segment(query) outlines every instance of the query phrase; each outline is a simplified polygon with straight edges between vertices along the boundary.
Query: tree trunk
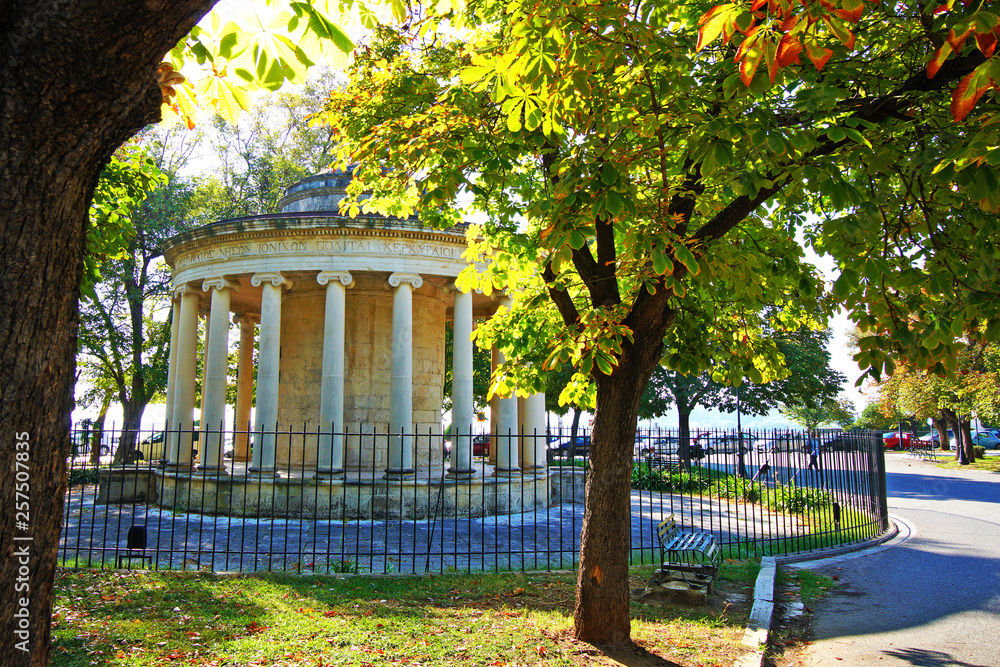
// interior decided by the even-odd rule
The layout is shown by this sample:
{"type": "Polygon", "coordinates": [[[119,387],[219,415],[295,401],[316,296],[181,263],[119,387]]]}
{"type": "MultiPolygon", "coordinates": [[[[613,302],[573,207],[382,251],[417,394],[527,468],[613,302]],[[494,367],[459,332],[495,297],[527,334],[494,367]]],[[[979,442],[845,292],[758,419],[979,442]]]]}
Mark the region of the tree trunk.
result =
{"type": "Polygon", "coordinates": [[[942,414],[955,435],[956,442],[955,453],[955,458],[960,464],[965,465],[969,463],[966,454],[966,450],[963,444],[962,425],[961,419],[957,413],[949,409],[943,409],[942,414]]]}
{"type": "Polygon", "coordinates": [[[632,461],[640,398],[659,356],[657,348],[648,350],[637,360],[626,352],[619,359],[619,365],[610,377],[599,373],[596,378],[597,392],[595,417],[590,450],[590,467],[586,488],[586,504],[581,535],[581,546],[574,620],[576,639],[593,643],[621,645],[630,643],[630,615],[629,560],[631,544],[631,483],[632,461]]]}
{"type": "Polygon", "coordinates": [[[0,602],[0,651],[4,664],[46,665],[49,657],[52,591],[65,490],[76,351],[77,303],[90,201],[103,164],[122,142],[158,117],[161,95],[154,76],[162,57],[212,5],[214,0],[13,0],[0,8],[0,128],[0,277],[4,283],[0,298],[0,468],[11,472],[0,477],[0,579],[11,593],[0,602]],[[27,503],[28,512],[15,512],[15,501],[27,503]]]}
{"type": "Polygon", "coordinates": [[[961,445],[964,450],[967,463],[973,463],[975,459],[974,445],[971,432],[971,419],[961,419],[961,445]]]}
{"type": "Polygon", "coordinates": [[[90,463],[96,467],[100,465],[100,449],[102,444],[104,431],[104,426],[108,409],[112,400],[112,396],[110,392],[106,392],[103,398],[99,414],[92,427],[90,443],[90,463]]]}
{"type": "Polygon", "coordinates": [[[131,401],[123,405],[124,414],[122,428],[113,460],[111,465],[120,465],[135,462],[140,424],[147,402],[131,401]]]}
{"type": "Polygon", "coordinates": [[[689,420],[692,410],[692,406],[677,401],[677,406],[678,412],[678,453],[681,469],[686,471],[691,469],[690,428],[689,420]]]}
{"type": "Polygon", "coordinates": [[[947,431],[948,429],[947,421],[944,419],[936,416],[932,418],[933,420],[933,425],[938,434],[939,449],[946,449],[948,441],[947,431]]]}

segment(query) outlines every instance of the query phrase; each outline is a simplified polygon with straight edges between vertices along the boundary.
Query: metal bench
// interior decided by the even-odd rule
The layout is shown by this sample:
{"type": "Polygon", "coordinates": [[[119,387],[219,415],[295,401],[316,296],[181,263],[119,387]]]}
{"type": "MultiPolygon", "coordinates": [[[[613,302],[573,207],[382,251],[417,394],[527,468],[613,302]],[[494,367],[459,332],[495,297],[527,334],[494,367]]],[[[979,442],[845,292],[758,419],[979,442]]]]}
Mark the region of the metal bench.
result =
{"type": "Polygon", "coordinates": [[[661,551],[661,571],[677,571],[688,585],[706,586],[709,591],[716,576],[721,562],[721,553],[718,541],[711,533],[700,531],[681,531],[672,515],[659,523],[657,530],[661,551]]]}

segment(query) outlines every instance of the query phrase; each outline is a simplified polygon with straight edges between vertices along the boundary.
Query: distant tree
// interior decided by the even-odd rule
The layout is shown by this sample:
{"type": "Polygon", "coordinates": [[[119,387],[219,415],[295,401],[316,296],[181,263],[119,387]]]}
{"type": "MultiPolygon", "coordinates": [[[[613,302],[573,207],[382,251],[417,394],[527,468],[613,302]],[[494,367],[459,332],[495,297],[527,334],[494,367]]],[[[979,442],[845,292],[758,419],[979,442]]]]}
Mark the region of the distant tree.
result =
{"type": "Polygon", "coordinates": [[[219,166],[213,172],[196,177],[196,216],[203,222],[276,212],[277,203],[286,187],[301,179],[327,168],[331,163],[335,146],[332,131],[328,126],[310,124],[307,117],[321,110],[330,89],[339,85],[339,79],[332,74],[315,75],[298,93],[286,93],[260,98],[247,114],[234,121],[215,116],[204,142],[207,156],[219,166]]]}
{"type": "Polygon", "coordinates": [[[840,391],[845,379],[843,375],[830,367],[830,354],[826,348],[830,335],[828,330],[801,329],[793,332],[771,332],[785,368],[783,376],[765,383],[746,382],[735,388],[713,380],[711,371],[691,376],[660,367],[655,370],[642,396],[639,411],[640,418],[649,419],[661,416],[673,405],[678,411],[678,428],[682,462],[687,462],[686,449],[690,435],[690,415],[695,407],[702,406],[730,413],[738,410],[749,415],[763,415],[776,408],[799,406],[818,408],[824,401],[833,399],[840,391]]]}
{"type": "Polygon", "coordinates": [[[782,415],[810,430],[814,429],[826,424],[836,424],[844,428],[855,422],[855,411],[853,402],[846,398],[842,397],[838,399],[827,399],[816,405],[810,405],[802,404],[782,407],[782,415]]]}
{"type": "Polygon", "coordinates": [[[170,276],[160,258],[162,241],[176,231],[190,193],[185,184],[174,176],[187,156],[170,145],[176,134],[160,131],[146,134],[142,144],[132,145],[104,171],[92,209],[91,240],[80,311],[79,358],[80,375],[97,389],[88,396],[107,410],[108,395],[112,396],[123,408],[122,432],[113,462],[118,463],[132,461],[143,412],[150,401],[165,390],[169,336],[170,276]]]}

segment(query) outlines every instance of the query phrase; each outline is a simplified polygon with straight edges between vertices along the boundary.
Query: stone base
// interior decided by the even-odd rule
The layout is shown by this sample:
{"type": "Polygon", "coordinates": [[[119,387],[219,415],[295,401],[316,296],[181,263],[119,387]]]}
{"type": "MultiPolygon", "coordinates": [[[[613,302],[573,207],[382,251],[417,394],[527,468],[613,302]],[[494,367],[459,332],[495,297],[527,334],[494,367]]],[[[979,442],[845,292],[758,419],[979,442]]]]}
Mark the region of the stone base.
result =
{"type": "Polygon", "coordinates": [[[660,569],[653,574],[646,587],[638,592],[637,598],[641,600],[652,600],[669,603],[693,605],[705,605],[711,590],[712,578],[688,574],[687,579],[678,571],[660,569]]]}
{"type": "Polygon", "coordinates": [[[337,520],[378,519],[422,519],[445,516],[477,517],[509,514],[546,509],[554,500],[548,489],[548,476],[521,478],[476,477],[469,479],[453,479],[445,477],[396,480],[316,477],[268,477],[234,474],[215,477],[150,469],[140,471],[116,470],[110,478],[102,479],[99,497],[104,503],[147,501],[168,509],[217,515],[247,517],[301,517],[337,520]]]}

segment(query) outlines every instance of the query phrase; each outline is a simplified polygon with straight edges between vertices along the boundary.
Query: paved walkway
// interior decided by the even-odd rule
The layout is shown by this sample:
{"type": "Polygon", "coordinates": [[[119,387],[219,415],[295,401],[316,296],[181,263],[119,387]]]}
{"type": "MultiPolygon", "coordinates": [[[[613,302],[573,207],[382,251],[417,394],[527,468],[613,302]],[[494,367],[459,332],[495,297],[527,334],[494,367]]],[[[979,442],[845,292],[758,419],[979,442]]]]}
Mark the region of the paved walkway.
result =
{"type": "MultiPolygon", "coordinates": [[[[94,505],[94,487],[75,487],[68,497],[60,553],[67,563],[83,566],[115,567],[117,555],[123,552],[129,527],[136,523],[147,527],[148,545],[156,568],[232,571],[282,570],[324,572],[414,572],[458,570],[565,569],[574,567],[578,556],[583,504],[564,504],[533,512],[480,518],[442,517],[423,520],[349,521],[267,518],[241,518],[183,513],[144,505],[94,505]]],[[[652,562],[659,554],[655,530],[660,520],[673,513],[682,525],[714,532],[723,544],[752,542],[765,551],[781,539],[801,539],[799,549],[810,549],[808,522],[801,519],[768,511],[759,506],[688,495],[669,495],[632,491],[632,526],[633,562],[652,562]]],[[[135,567],[147,565],[136,560],[135,567]]]]}
{"type": "Polygon", "coordinates": [[[963,667],[1000,667],[1000,475],[970,470],[944,470],[901,454],[888,454],[889,512],[902,518],[903,535],[891,544],[857,555],[802,564],[840,579],[837,590],[814,604],[813,642],[800,654],[778,664],[807,666],[852,665],[963,667]]]}

